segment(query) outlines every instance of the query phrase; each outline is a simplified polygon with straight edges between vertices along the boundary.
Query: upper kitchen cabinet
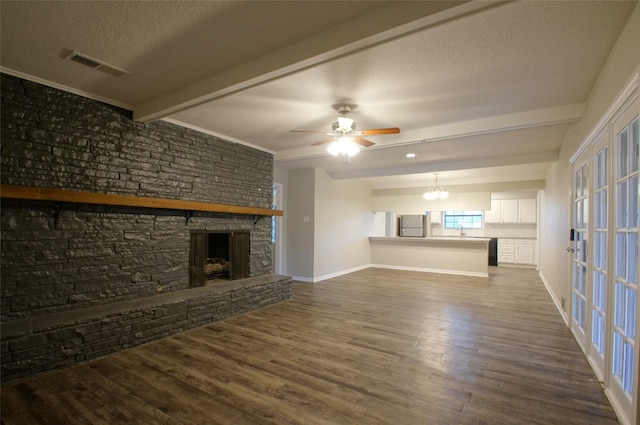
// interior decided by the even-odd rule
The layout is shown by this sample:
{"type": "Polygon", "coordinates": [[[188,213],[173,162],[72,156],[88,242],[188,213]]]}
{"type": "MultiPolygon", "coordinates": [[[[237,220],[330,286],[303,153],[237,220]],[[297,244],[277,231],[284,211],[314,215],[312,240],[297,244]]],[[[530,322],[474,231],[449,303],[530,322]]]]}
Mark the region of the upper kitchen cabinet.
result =
{"type": "Polygon", "coordinates": [[[532,198],[530,199],[513,199],[491,200],[491,210],[485,211],[485,223],[502,223],[525,224],[535,224],[537,216],[537,200],[532,198]]]}
{"type": "Polygon", "coordinates": [[[537,204],[536,199],[518,199],[518,217],[519,223],[537,223],[537,204]]]}
{"type": "Polygon", "coordinates": [[[501,201],[491,199],[491,209],[485,211],[485,223],[498,223],[502,222],[501,219],[501,201]]]}
{"type": "Polygon", "coordinates": [[[442,224],[442,212],[440,211],[430,211],[429,214],[430,218],[430,222],[433,224],[442,224]]]}
{"type": "Polygon", "coordinates": [[[506,200],[501,200],[501,223],[519,223],[518,204],[518,200],[514,199],[510,199],[506,200]]]}

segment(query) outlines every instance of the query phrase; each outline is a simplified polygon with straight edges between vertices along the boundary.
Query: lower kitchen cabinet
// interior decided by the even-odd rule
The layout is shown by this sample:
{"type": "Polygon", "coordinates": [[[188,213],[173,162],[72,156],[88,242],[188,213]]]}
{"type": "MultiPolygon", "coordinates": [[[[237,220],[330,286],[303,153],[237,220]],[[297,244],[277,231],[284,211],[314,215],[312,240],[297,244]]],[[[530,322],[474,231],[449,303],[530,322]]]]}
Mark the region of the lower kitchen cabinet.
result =
{"type": "Polygon", "coordinates": [[[534,239],[522,239],[500,238],[498,240],[498,264],[510,264],[535,265],[535,243],[534,239]]]}
{"type": "Polygon", "coordinates": [[[534,257],[534,247],[533,240],[529,239],[516,239],[515,244],[515,264],[528,264],[532,265],[535,264],[534,257]]]}
{"type": "Polygon", "coordinates": [[[515,264],[515,239],[498,238],[498,264],[515,264]]]}

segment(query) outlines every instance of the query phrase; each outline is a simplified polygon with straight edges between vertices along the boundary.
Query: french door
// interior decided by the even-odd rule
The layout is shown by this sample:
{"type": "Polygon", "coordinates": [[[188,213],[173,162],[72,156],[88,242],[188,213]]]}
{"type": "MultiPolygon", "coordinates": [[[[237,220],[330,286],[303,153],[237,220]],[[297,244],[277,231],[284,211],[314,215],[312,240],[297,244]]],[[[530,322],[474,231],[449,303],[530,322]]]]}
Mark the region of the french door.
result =
{"type": "Polygon", "coordinates": [[[611,327],[612,335],[610,345],[611,349],[609,370],[610,374],[606,387],[620,410],[626,413],[625,417],[632,421],[638,421],[638,390],[639,344],[638,330],[640,319],[638,315],[638,285],[639,263],[638,255],[639,185],[639,133],[638,100],[634,105],[614,121],[612,130],[615,136],[613,143],[614,151],[612,191],[614,191],[615,216],[612,222],[615,241],[612,258],[612,278],[611,327]]]}
{"type": "Polygon", "coordinates": [[[589,294],[588,285],[588,261],[587,263],[589,235],[588,231],[589,219],[589,177],[590,173],[589,160],[589,152],[585,152],[573,165],[573,202],[572,245],[569,249],[572,253],[572,261],[571,328],[577,340],[585,351],[587,346],[588,320],[588,298],[589,294]]]}
{"type": "Polygon", "coordinates": [[[608,312],[607,304],[609,288],[608,280],[609,236],[609,174],[610,170],[608,137],[603,134],[593,148],[593,226],[593,254],[591,274],[592,280],[590,288],[589,311],[591,322],[588,355],[590,361],[598,378],[603,381],[606,369],[605,356],[607,346],[608,330],[607,324],[608,312]]]}
{"type": "Polygon", "coordinates": [[[640,199],[639,177],[640,147],[639,142],[640,106],[637,100],[627,105],[603,130],[573,163],[572,225],[571,266],[572,273],[571,300],[571,330],[584,351],[598,378],[602,383],[623,424],[635,424],[640,419],[638,413],[638,375],[640,367],[640,340],[638,333],[640,326],[638,287],[639,263],[638,254],[640,199]]]}

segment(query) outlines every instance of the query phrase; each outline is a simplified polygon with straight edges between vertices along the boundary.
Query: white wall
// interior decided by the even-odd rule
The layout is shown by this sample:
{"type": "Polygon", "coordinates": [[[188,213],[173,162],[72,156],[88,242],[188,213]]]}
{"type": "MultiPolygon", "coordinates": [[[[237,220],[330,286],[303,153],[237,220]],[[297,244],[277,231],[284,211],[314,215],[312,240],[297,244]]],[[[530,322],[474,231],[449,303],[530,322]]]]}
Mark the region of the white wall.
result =
{"type": "Polygon", "coordinates": [[[313,280],[314,266],[314,253],[315,193],[315,169],[303,169],[290,171],[288,175],[288,184],[285,192],[287,201],[285,201],[286,208],[284,212],[286,227],[286,245],[284,263],[285,274],[290,275],[297,279],[308,281],[313,280]]]}
{"type": "Polygon", "coordinates": [[[335,180],[323,170],[316,169],[315,239],[314,282],[366,267],[370,264],[370,247],[368,237],[369,231],[374,221],[374,214],[371,210],[372,193],[369,185],[364,183],[352,180],[335,180]]]}
{"type": "Polygon", "coordinates": [[[284,257],[285,273],[300,281],[315,282],[370,266],[370,248],[368,238],[368,233],[374,221],[374,214],[371,210],[372,195],[369,185],[361,182],[348,180],[335,180],[323,170],[309,168],[298,170],[275,170],[274,175],[274,182],[283,184],[285,196],[284,208],[285,238],[284,257]]]}
{"type": "Polygon", "coordinates": [[[570,255],[567,250],[570,225],[571,187],[572,183],[570,159],[594,129],[605,112],[640,66],[640,7],[636,7],[626,26],[597,79],[587,99],[587,108],[584,119],[571,127],[562,145],[558,161],[547,168],[546,185],[541,198],[540,245],[539,267],[541,275],[559,305],[561,296],[569,299],[571,286],[570,277],[570,255]]]}
{"type": "Polygon", "coordinates": [[[568,158],[564,158],[547,168],[547,186],[541,197],[541,215],[538,222],[540,234],[539,245],[539,259],[538,259],[540,274],[555,298],[558,306],[562,297],[568,299],[571,284],[570,279],[570,254],[565,250],[569,245],[570,213],[570,168],[568,164],[568,158]]]}

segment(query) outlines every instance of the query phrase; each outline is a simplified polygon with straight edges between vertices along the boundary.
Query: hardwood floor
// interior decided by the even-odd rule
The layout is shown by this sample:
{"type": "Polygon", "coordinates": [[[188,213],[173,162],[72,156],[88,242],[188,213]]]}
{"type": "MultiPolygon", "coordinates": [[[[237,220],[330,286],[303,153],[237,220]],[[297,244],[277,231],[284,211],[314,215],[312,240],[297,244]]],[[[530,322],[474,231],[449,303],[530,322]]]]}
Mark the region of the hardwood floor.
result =
{"type": "Polygon", "coordinates": [[[2,387],[1,424],[231,424],[235,425],[264,424],[618,424],[616,417],[600,386],[534,270],[491,268],[489,279],[375,269],[370,269],[314,284],[295,283],[294,296],[288,301],[97,360],[2,387]]]}

